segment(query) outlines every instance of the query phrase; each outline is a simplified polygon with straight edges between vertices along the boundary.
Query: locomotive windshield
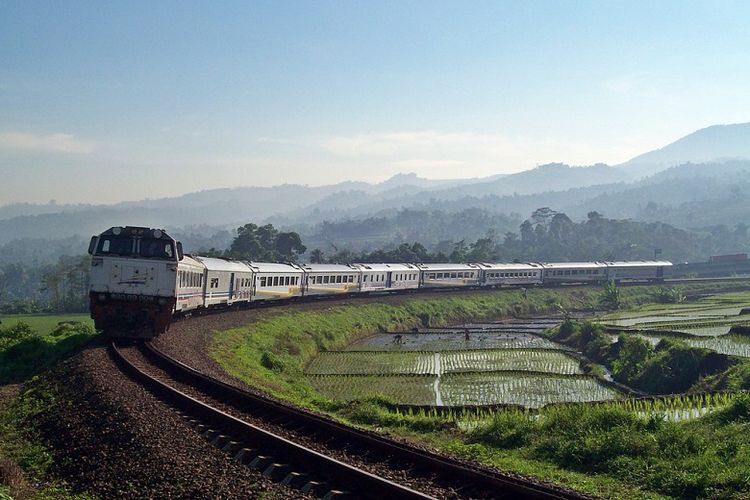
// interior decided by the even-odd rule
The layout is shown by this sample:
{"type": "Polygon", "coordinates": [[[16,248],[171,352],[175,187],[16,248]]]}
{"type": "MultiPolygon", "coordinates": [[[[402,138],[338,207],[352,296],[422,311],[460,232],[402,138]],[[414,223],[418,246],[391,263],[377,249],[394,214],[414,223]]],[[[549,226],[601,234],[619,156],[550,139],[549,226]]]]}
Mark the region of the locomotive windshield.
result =
{"type": "Polygon", "coordinates": [[[106,236],[101,236],[97,246],[96,255],[112,255],[170,260],[175,260],[174,244],[170,240],[150,238],[136,238],[123,235],[120,236],[108,235],[106,236]]]}

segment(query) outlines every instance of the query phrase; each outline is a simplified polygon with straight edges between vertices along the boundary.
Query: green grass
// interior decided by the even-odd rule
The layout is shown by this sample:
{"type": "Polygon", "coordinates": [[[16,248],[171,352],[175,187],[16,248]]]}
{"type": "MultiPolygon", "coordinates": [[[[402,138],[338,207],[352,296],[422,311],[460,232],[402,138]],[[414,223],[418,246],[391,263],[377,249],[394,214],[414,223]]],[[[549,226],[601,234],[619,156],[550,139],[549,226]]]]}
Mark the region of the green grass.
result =
{"type": "Polygon", "coordinates": [[[50,333],[57,327],[60,322],[79,322],[91,326],[93,329],[94,324],[88,313],[82,313],[80,314],[29,314],[7,315],[0,315],[0,328],[7,328],[19,323],[24,323],[28,325],[39,335],[46,335],[50,333]]]}
{"type": "MultiPolygon", "coordinates": [[[[406,331],[415,326],[440,326],[529,314],[560,311],[558,304],[569,310],[592,309],[600,303],[602,291],[596,288],[529,289],[527,301],[517,291],[467,292],[428,299],[417,296],[403,300],[402,304],[366,303],[333,305],[315,310],[267,310],[251,325],[215,333],[210,353],[224,369],[253,386],[298,404],[330,414],[347,423],[390,433],[510,471],[528,475],[585,492],[610,498],[656,498],[666,495],[742,496],[748,486],[736,482],[744,470],[746,479],[750,474],[744,456],[750,456],[745,423],[700,419],[701,443],[711,446],[709,457],[694,453],[692,462],[680,443],[689,433],[683,430],[693,422],[663,422],[663,449],[666,455],[659,463],[660,472],[649,471],[648,463],[634,462],[628,447],[652,438],[633,417],[637,412],[631,408],[609,410],[630,415],[611,432],[596,426],[587,435],[584,427],[554,429],[549,427],[536,427],[534,437],[553,443],[569,455],[543,455],[528,444],[509,447],[482,440],[461,430],[453,417],[433,411],[395,409],[392,403],[400,391],[413,391],[398,381],[403,377],[353,377],[364,384],[389,379],[378,392],[363,388],[358,399],[346,402],[334,401],[331,396],[342,390],[342,376],[315,376],[315,383],[341,384],[327,395],[321,394],[305,375],[305,367],[318,353],[342,349],[350,343],[376,333],[390,331],[406,331]],[[608,453],[605,439],[612,441],[614,457],[604,455],[600,468],[595,453],[608,453]],[[589,457],[590,469],[572,460],[578,455],[589,457]],[[737,462],[723,465],[716,460],[720,455],[737,462]],[[678,425],[674,440],[669,440],[671,425],[678,425]],[[717,453],[715,445],[724,445],[723,455],[717,453]],[[736,440],[733,432],[745,433],[736,440]],[[672,464],[671,476],[664,471],[672,464]]],[[[632,307],[658,299],[658,287],[622,287],[620,294],[621,307],[632,307]]],[[[703,283],[682,287],[686,294],[717,292],[749,285],[745,283],[703,283]]],[[[727,375],[726,383],[750,379],[750,371],[727,375]]],[[[429,398],[431,378],[424,376],[419,397],[429,398]]],[[[582,422],[591,423],[588,417],[578,415],[582,422]]],[[[602,405],[575,405],[586,409],[602,405]]],[[[655,463],[657,459],[652,453],[646,457],[655,463]]],[[[505,412],[492,410],[492,414],[501,415],[505,412]]],[[[664,303],[653,306],[664,309],[664,303]]]]}
{"type": "Polygon", "coordinates": [[[725,408],[704,417],[684,422],[670,422],[659,418],[641,417],[634,412],[608,405],[556,407],[545,411],[540,418],[532,419],[520,412],[504,412],[485,425],[480,426],[471,433],[470,441],[491,449],[516,450],[522,456],[582,473],[608,476],[633,486],[680,498],[736,497],[745,499],[750,493],[748,478],[750,464],[750,396],[742,395],[725,408]]]}

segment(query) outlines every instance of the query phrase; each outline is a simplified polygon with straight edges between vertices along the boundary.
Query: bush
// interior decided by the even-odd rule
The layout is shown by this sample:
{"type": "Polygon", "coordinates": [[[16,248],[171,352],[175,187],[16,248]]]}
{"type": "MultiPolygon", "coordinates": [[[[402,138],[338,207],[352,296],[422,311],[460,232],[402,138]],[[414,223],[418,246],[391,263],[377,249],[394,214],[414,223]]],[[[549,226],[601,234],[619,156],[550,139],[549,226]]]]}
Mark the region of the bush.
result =
{"type": "Polygon", "coordinates": [[[270,370],[278,373],[284,371],[284,363],[279,357],[272,353],[267,351],[264,351],[261,357],[261,365],[270,370]]]}
{"type": "Polygon", "coordinates": [[[531,420],[530,415],[524,412],[508,411],[501,411],[494,414],[492,421],[488,424],[479,427],[470,434],[470,440],[474,442],[483,442],[501,448],[514,448],[527,445],[536,427],[534,421],[531,420]]]}
{"type": "Polygon", "coordinates": [[[0,327],[0,350],[34,337],[35,333],[33,329],[27,324],[23,322],[19,322],[13,326],[4,329],[0,327]]]}
{"type": "Polygon", "coordinates": [[[607,407],[577,405],[557,408],[546,413],[540,428],[536,434],[533,446],[534,453],[543,458],[549,459],[561,466],[585,472],[606,472],[618,469],[618,461],[625,457],[637,458],[656,451],[656,444],[650,433],[660,425],[655,421],[645,420],[627,410],[615,407],[607,407]]]}

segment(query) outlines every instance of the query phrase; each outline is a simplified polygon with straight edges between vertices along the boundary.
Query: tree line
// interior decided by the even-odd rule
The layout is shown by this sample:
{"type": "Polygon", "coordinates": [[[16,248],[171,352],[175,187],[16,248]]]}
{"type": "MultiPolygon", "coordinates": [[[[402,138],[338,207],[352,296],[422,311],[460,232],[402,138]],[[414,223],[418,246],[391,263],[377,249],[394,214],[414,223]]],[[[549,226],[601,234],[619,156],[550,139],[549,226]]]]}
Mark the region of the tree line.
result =
{"type": "MultiPolygon", "coordinates": [[[[318,247],[308,251],[298,232],[280,231],[271,224],[261,225],[249,223],[238,228],[228,248],[197,252],[202,255],[251,261],[333,263],[409,262],[420,263],[445,262],[504,262],[602,260],[644,260],[660,258],[677,262],[684,260],[706,260],[709,255],[720,253],[736,253],[743,250],[742,242],[747,239],[747,226],[742,225],[730,230],[706,234],[685,231],[663,223],[647,223],[628,220],[609,219],[597,212],[590,212],[585,220],[575,223],[564,213],[544,207],[535,210],[515,231],[500,233],[492,229],[473,241],[460,241],[443,240],[429,247],[421,241],[386,246],[373,250],[340,249],[327,254],[318,247]]],[[[46,265],[18,263],[0,264],[0,313],[83,311],[87,309],[88,274],[90,262],[88,256],[62,256],[55,263],[46,265]]]]}

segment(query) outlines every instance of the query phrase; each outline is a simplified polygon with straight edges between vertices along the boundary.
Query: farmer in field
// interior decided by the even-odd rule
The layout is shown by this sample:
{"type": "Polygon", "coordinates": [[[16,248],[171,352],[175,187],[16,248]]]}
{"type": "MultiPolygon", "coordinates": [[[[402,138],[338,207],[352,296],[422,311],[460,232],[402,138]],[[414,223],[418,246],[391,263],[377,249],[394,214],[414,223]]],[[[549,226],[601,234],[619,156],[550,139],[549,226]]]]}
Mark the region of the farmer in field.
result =
{"type": "Polygon", "coordinates": [[[393,342],[397,344],[402,344],[402,336],[401,334],[397,334],[394,336],[394,340],[393,342]]]}
{"type": "Polygon", "coordinates": [[[464,334],[465,338],[465,341],[469,341],[470,339],[470,331],[467,329],[466,329],[464,334]]]}

